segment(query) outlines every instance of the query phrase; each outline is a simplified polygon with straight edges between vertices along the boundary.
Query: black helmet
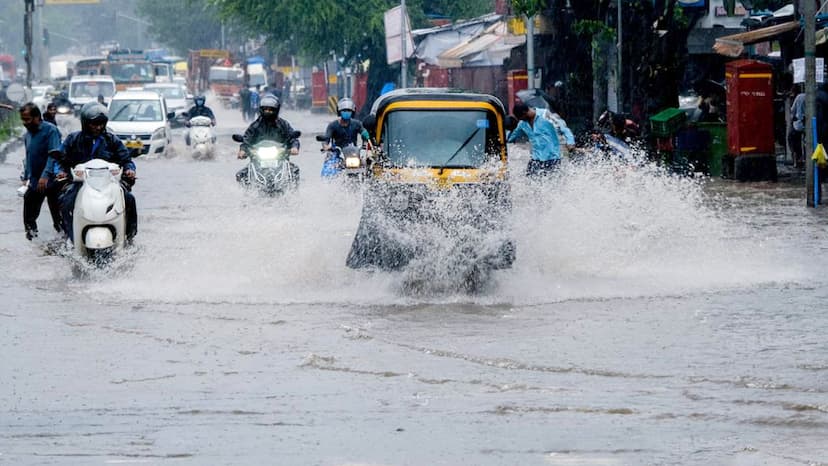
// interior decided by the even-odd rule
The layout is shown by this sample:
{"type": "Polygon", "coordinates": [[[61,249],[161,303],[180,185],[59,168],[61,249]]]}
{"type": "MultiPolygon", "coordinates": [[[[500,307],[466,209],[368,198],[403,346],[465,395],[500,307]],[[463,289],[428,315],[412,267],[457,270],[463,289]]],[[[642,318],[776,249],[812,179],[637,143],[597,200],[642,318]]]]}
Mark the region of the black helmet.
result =
{"type": "Polygon", "coordinates": [[[86,128],[88,124],[93,123],[106,125],[108,121],[108,112],[105,106],[97,102],[89,102],[81,108],[80,116],[82,128],[86,128]]]}
{"type": "Polygon", "coordinates": [[[194,104],[197,106],[204,106],[205,104],[206,99],[205,98],[203,95],[199,95],[194,98],[194,104]]]}
{"type": "Polygon", "coordinates": [[[281,105],[279,99],[275,96],[271,94],[265,94],[261,99],[259,105],[259,110],[260,114],[263,118],[278,117],[279,111],[281,105]]]}

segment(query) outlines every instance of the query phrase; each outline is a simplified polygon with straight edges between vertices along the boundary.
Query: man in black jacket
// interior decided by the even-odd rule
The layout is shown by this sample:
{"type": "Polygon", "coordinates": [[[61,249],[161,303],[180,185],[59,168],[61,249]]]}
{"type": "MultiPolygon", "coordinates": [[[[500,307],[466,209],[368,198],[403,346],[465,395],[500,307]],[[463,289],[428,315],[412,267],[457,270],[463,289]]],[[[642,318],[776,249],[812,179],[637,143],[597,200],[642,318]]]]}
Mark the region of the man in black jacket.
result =
{"type": "MultiPolygon", "coordinates": [[[[284,144],[290,148],[290,155],[299,155],[300,141],[293,136],[294,130],[290,123],[278,116],[280,107],[279,99],[272,95],[266,95],[260,100],[259,111],[259,116],[248,128],[245,132],[239,153],[238,158],[243,159],[248,157],[253,146],[264,139],[284,144]]],[[[237,182],[248,183],[248,166],[236,173],[237,182]]],[[[291,163],[291,167],[294,173],[298,177],[299,169],[296,165],[291,163]]]]}

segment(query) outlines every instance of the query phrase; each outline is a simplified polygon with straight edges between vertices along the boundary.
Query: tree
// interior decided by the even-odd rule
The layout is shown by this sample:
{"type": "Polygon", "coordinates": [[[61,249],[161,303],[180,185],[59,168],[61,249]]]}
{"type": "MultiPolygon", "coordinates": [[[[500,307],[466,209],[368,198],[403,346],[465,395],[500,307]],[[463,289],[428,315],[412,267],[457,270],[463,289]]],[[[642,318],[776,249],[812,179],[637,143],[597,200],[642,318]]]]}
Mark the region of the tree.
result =
{"type": "MultiPolygon", "coordinates": [[[[399,67],[391,67],[386,64],[384,12],[400,3],[396,0],[285,0],[278,2],[266,2],[259,0],[208,0],[222,18],[237,21],[247,29],[251,36],[262,35],[266,37],[270,47],[277,52],[295,52],[313,61],[325,59],[333,52],[346,63],[369,61],[369,99],[375,97],[385,82],[395,80],[399,73],[399,67]]],[[[472,14],[491,4],[491,0],[411,0],[406,4],[414,27],[427,26],[426,12],[438,12],[456,15],[472,14]]]]}
{"type": "Polygon", "coordinates": [[[218,11],[210,4],[204,0],[171,1],[167,0],[142,0],[137,7],[137,13],[152,24],[148,29],[149,33],[160,42],[176,50],[179,54],[186,55],[188,50],[218,47],[221,33],[221,23],[218,16],[218,11]]]}

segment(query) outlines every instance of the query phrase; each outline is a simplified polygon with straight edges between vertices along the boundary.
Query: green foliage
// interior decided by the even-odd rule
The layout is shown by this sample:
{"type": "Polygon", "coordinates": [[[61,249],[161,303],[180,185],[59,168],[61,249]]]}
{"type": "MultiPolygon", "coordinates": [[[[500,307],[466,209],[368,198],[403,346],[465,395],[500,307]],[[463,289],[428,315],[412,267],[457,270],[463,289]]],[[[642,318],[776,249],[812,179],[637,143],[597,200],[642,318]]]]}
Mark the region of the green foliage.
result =
{"type": "Polygon", "coordinates": [[[573,31],[579,35],[585,35],[590,37],[597,41],[608,41],[613,39],[615,35],[615,29],[608,26],[602,21],[592,20],[582,20],[574,22],[573,26],[573,31]]]}
{"type": "Polygon", "coordinates": [[[540,12],[546,5],[546,0],[511,0],[513,11],[519,15],[534,16],[540,12]]]}
{"type": "Polygon", "coordinates": [[[217,11],[205,0],[180,0],[176,1],[164,0],[143,0],[137,4],[137,13],[151,23],[147,31],[161,43],[176,49],[179,54],[185,55],[189,49],[211,48],[217,46],[220,39],[221,27],[217,11]]]}
{"type": "Polygon", "coordinates": [[[19,114],[16,110],[12,110],[0,109],[0,143],[4,142],[17,135],[22,125],[20,121],[19,114]]]}

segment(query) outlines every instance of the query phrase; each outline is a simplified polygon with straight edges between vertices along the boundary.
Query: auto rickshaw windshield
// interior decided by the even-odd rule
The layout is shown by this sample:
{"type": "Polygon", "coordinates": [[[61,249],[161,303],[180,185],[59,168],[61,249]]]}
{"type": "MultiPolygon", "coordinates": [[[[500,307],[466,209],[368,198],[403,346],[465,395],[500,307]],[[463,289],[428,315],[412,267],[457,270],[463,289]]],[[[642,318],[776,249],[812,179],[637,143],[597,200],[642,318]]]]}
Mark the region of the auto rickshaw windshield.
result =
{"type": "Polygon", "coordinates": [[[487,135],[493,130],[495,125],[485,110],[431,111],[414,110],[410,111],[392,111],[386,117],[383,139],[383,148],[391,163],[396,166],[418,166],[456,168],[473,168],[481,166],[488,160],[487,147],[487,135]]]}

